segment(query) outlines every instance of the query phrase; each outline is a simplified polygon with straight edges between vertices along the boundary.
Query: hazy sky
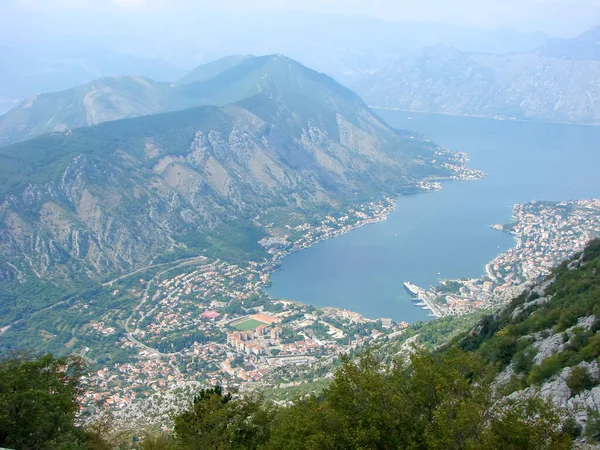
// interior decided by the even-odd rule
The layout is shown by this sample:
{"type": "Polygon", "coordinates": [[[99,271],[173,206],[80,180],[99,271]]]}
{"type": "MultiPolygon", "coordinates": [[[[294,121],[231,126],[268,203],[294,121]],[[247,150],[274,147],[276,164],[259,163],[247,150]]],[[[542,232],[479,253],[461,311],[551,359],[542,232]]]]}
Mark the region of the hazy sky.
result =
{"type": "Polygon", "coordinates": [[[178,15],[200,15],[205,16],[219,12],[286,12],[297,11],[362,15],[397,21],[405,19],[433,21],[490,28],[504,26],[530,31],[537,30],[560,35],[574,35],[600,22],[600,0],[304,0],[90,0],[0,0],[0,11],[5,20],[0,25],[13,27],[26,20],[24,13],[43,12],[47,20],[59,26],[72,26],[74,18],[87,26],[100,26],[99,20],[94,24],[94,15],[100,11],[121,16],[121,20],[142,21],[160,26],[163,20],[176,20],[178,15]]]}

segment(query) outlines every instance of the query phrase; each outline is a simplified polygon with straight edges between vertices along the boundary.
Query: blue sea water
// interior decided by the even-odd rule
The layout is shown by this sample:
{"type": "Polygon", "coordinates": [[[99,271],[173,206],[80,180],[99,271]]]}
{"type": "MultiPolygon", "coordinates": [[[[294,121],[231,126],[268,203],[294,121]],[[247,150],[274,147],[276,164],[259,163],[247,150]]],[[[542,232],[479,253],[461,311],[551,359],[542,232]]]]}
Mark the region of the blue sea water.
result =
{"type": "Polygon", "coordinates": [[[404,280],[423,286],[435,285],[441,279],[481,276],[488,262],[514,244],[510,235],[489,228],[493,224],[510,222],[513,204],[535,200],[566,200],[600,197],[600,127],[507,121],[430,114],[387,111],[377,111],[393,127],[421,132],[449,149],[467,152],[470,156],[469,166],[485,171],[488,176],[482,180],[444,183],[444,189],[439,192],[400,197],[394,210],[384,222],[368,225],[336,238],[322,242],[285,258],[281,270],[274,274],[268,292],[272,297],[291,299],[318,306],[332,306],[354,310],[369,318],[389,317],[395,320],[412,322],[428,319],[427,312],[414,305],[403,287],[404,280]]]}

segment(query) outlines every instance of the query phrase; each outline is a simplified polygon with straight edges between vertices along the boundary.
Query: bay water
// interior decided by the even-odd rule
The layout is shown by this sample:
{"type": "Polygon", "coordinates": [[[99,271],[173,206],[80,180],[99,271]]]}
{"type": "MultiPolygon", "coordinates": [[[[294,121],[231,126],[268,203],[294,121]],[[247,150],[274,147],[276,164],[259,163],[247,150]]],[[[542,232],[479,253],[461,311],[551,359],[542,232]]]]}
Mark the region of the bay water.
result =
{"type": "Polygon", "coordinates": [[[558,201],[600,197],[600,127],[512,121],[393,111],[377,111],[391,126],[421,133],[450,149],[466,152],[470,155],[469,166],[486,172],[488,177],[475,181],[445,182],[442,191],[400,197],[394,210],[384,222],[365,226],[285,257],[281,270],[272,275],[272,286],[266,291],[275,298],[291,299],[320,307],[331,306],[353,310],[373,319],[384,317],[411,323],[428,319],[428,312],[414,305],[402,282],[409,281],[423,287],[437,284],[440,280],[481,276],[487,263],[514,244],[512,236],[489,228],[493,224],[510,222],[513,204],[536,200],[558,201]]]}

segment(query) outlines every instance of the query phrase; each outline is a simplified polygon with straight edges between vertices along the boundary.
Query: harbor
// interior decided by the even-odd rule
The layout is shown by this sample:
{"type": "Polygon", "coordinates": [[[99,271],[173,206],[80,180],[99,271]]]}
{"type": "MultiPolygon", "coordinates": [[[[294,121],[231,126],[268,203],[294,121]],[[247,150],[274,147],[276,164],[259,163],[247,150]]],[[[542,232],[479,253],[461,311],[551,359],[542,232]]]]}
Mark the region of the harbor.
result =
{"type": "Polygon", "coordinates": [[[435,302],[435,296],[434,296],[426,290],[418,286],[407,281],[403,283],[405,290],[411,295],[414,305],[420,307],[425,310],[429,310],[432,317],[442,317],[443,314],[439,307],[435,302]]]}

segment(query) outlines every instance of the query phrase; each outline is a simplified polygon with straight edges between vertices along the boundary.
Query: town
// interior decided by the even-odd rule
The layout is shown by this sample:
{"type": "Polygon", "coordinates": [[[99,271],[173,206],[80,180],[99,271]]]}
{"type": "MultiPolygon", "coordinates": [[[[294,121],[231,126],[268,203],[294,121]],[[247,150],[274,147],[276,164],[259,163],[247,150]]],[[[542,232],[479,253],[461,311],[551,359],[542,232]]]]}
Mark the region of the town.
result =
{"type": "MultiPolygon", "coordinates": [[[[265,263],[252,262],[236,265],[217,260],[198,265],[177,266],[172,273],[166,270],[148,280],[139,278],[139,285],[144,288],[138,304],[123,324],[100,321],[94,323],[88,330],[100,339],[118,336],[117,347],[128,356],[123,360],[103,367],[83,379],[87,390],[81,402],[84,411],[91,416],[106,410],[119,410],[151,395],[191,383],[222,386],[229,389],[239,389],[267,378],[278,379],[279,369],[285,369],[286,381],[293,381],[296,368],[331,362],[340,355],[367,344],[392,337],[409,326],[407,322],[395,323],[390,318],[368,319],[355,312],[331,308],[317,308],[289,300],[269,298],[262,290],[270,281],[270,274],[279,267],[282,259],[288,254],[363,225],[384,220],[394,207],[395,200],[387,198],[380,201],[354,207],[336,216],[329,215],[317,226],[306,223],[274,231],[274,235],[261,241],[271,256],[265,263]]],[[[112,295],[119,295],[118,284],[111,284],[112,295]]]]}

